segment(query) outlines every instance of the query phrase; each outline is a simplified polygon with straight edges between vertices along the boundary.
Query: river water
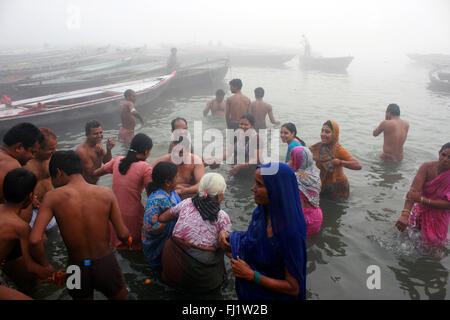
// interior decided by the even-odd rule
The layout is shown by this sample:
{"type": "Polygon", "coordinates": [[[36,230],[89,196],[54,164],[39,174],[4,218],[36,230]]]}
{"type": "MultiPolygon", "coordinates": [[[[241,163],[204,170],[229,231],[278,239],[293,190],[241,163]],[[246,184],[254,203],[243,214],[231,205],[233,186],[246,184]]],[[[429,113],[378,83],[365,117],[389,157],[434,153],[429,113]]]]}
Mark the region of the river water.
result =
{"type": "MultiPolygon", "coordinates": [[[[426,68],[413,63],[405,56],[376,59],[356,57],[345,74],[337,74],[300,70],[295,60],[280,68],[232,67],[221,86],[227,90],[226,82],[233,78],[241,78],[244,84],[242,92],[253,100],[253,89],[261,85],[265,90],[265,100],[273,105],[275,118],[282,122],[294,122],[299,130],[299,135],[309,146],[319,141],[322,123],[329,119],[335,120],[340,126],[340,140],[343,146],[362,163],[362,171],[345,170],[350,183],[350,199],[341,204],[325,199],[320,200],[324,218],[321,232],[307,240],[308,253],[307,274],[307,299],[449,299],[448,284],[450,261],[447,248],[441,249],[426,248],[422,244],[417,233],[412,232],[400,234],[394,225],[403,207],[404,197],[420,164],[437,159],[440,147],[448,141],[448,121],[450,117],[450,96],[432,92],[427,89],[428,77],[426,68]],[[399,165],[385,164],[378,160],[382,147],[382,136],[374,138],[371,131],[382,121],[388,103],[398,103],[402,117],[410,122],[410,129],[404,151],[404,159],[399,165]],[[380,289],[367,289],[368,266],[377,265],[380,271],[380,289]]],[[[135,132],[146,132],[153,140],[154,146],[149,163],[167,151],[170,134],[170,121],[178,115],[187,119],[190,128],[195,121],[203,121],[203,127],[224,130],[225,124],[219,120],[208,118],[202,120],[202,111],[207,101],[213,98],[216,87],[169,95],[139,110],[146,120],[146,125],[135,132]]],[[[140,252],[122,252],[117,254],[129,291],[129,299],[236,299],[230,264],[226,258],[227,282],[222,290],[203,296],[194,296],[177,292],[160,283],[144,261],[140,252]],[[146,278],[152,280],[150,284],[145,283],[146,278]]],[[[224,175],[228,185],[223,208],[230,216],[234,230],[246,230],[254,207],[253,195],[250,189],[253,184],[253,177],[230,177],[230,166],[224,165],[215,171],[224,175]]],[[[75,148],[84,138],[84,123],[72,124],[70,129],[54,127],[59,139],[59,150],[75,148]]],[[[47,247],[48,260],[56,267],[63,268],[67,257],[64,244],[58,234],[52,234],[47,247]]],[[[50,285],[40,285],[35,296],[44,299],[70,299],[66,291],[50,285]]],[[[118,116],[108,119],[98,118],[103,124],[105,137],[117,137],[119,122],[118,116]]],[[[126,147],[118,143],[113,150],[113,156],[126,154],[126,147]]],[[[280,143],[280,161],[284,159],[288,145],[280,143]]],[[[111,186],[112,176],[104,176],[99,184],[111,186]]],[[[96,293],[95,299],[105,299],[101,294],[96,293]]]]}

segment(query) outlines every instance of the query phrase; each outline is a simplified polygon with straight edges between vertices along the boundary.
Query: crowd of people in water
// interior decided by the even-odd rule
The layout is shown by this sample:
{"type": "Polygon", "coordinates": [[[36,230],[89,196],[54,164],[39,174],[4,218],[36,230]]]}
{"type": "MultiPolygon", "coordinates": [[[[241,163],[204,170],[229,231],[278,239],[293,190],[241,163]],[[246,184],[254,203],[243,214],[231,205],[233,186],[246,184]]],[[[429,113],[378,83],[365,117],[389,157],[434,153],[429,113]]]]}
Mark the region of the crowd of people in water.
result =
{"type": "MultiPolygon", "coordinates": [[[[109,137],[104,148],[102,125],[94,119],[85,124],[86,139],[74,150],[57,151],[58,139],[51,129],[37,127],[30,123],[20,123],[10,128],[4,136],[0,151],[0,267],[3,281],[13,282],[17,290],[0,284],[0,299],[29,299],[28,293],[41,281],[64,285],[68,274],[53,267],[46,258],[46,232],[58,227],[67,250],[67,266],[78,266],[81,271],[80,287],[66,288],[73,299],[93,299],[94,290],[100,291],[109,299],[126,299],[127,292],[125,280],[115,255],[115,250],[133,250],[142,252],[145,262],[157,271],[162,282],[177,289],[197,293],[204,293],[221,287],[225,278],[225,255],[230,259],[238,299],[306,299],[306,269],[307,261],[306,238],[320,232],[324,213],[320,207],[320,196],[327,196],[338,201],[346,201],[351,190],[344,169],[361,170],[361,163],[339,142],[339,125],[333,120],[324,121],[319,141],[308,148],[292,122],[281,125],[280,138],[288,147],[284,162],[265,162],[261,152],[263,141],[259,134],[266,126],[267,115],[272,124],[279,125],[273,114],[272,106],[263,101],[264,88],[256,88],[254,102],[241,93],[242,80],[234,79],[229,82],[232,95],[225,99],[225,91],[217,90],[215,99],[208,102],[202,114],[224,118],[227,128],[235,131],[233,143],[227,146],[222,159],[204,158],[183,145],[189,131],[187,121],[180,116],[172,121],[171,130],[187,133],[177,140],[169,141],[168,153],[158,158],[151,164],[146,161],[152,152],[153,140],[144,133],[134,134],[135,118],[145,122],[133,106],[137,95],[131,90],[125,91],[120,107],[122,123],[117,140],[130,145],[126,154],[112,158],[115,140],[109,137]],[[224,177],[213,171],[226,159],[231,159],[231,175],[249,172],[252,176],[255,207],[247,231],[234,231],[229,215],[221,208],[228,187],[224,177]],[[99,177],[112,173],[112,188],[97,185],[99,177]],[[174,154],[184,159],[181,163],[174,161],[174,154]],[[145,190],[147,201],[143,206],[142,195],[145,190]],[[243,150],[243,159],[238,158],[239,150],[243,150]]],[[[396,226],[401,232],[408,227],[420,229],[425,242],[432,245],[446,244],[450,214],[450,143],[445,143],[438,153],[439,160],[427,162],[420,166],[409,191],[396,226]]],[[[374,137],[384,132],[384,144],[381,159],[385,161],[401,161],[409,124],[400,117],[400,108],[391,103],[386,110],[386,118],[373,132],[374,137]]]]}

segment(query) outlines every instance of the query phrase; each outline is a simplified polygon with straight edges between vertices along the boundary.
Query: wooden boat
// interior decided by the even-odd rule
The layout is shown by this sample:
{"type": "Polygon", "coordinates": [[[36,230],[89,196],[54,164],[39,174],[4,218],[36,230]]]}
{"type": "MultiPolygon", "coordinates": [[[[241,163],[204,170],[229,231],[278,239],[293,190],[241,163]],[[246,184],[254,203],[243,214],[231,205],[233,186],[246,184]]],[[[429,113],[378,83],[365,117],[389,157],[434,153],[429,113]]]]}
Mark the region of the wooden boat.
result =
{"type": "Polygon", "coordinates": [[[300,56],[299,59],[300,66],[304,69],[309,70],[318,70],[336,72],[340,72],[345,71],[353,60],[353,56],[339,57],[320,57],[304,56],[300,56]]]}
{"type": "Polygon", "coordinates": [[[228,72],[230,65],[229,59],[223,58],[221,59],[211,60],[185,66],[180,67],[177,71],[176,75],[169,85],[169,89],[176,89],[197,86],[213,83],[218,83],[216,82],[222,81],[228,72]]]}
{"type": "Polygon", "coordinates": [[[448,67],[446,70],[440,69],[436,69],[429,72],[429,76],[430,80],[428,87],[432,90],[441,92],[450,93],[450,70],[448,67]]]}
{"type": "Polygon", "coordinates": [[[55,122],[65,123],[87,118],[98,117],[102,115],[118,113],[119,102],[124,99],[123,94],[126,89],[133,89],[136,93],[136,107],[143,106],[154,100],[161,95],[171,81],[175,76],[176,72],[171,73],[173,74],[161,76],[97,87],[39,97],[13,102],[11,107],[0,103],[0,124],[2,128],[8,127],[21,122],[31,122],[38,126],[50,126],[55,122]]]}

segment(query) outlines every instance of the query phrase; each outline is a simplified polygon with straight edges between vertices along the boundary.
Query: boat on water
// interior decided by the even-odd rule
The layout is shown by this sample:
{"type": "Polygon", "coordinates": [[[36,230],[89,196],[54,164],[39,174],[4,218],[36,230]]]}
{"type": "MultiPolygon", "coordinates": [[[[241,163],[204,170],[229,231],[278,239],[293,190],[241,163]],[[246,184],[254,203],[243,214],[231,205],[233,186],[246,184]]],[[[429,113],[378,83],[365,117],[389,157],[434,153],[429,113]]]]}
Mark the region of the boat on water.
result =
{"type": "Polygon", "coordinates": [[[352,56],[332,57],[326,57],[316,56],[312,54],[311,46],[308,40],[305,35],[302,35],[303,41],[304,50],[304,54],[299,56],[299,63],[300,67],[306,70],[317,70],[333,72],[345,72],[348,67],[354,58],[352,56]]]}
{"type": "Polygon", "coordinates": [[[430,90],[441,92],[450,93],[450,68],[439,68],[433,70],[429,72],[429,77],[430,81],[428,86],[430,90]]]}
{"type": "Polygon", "coordinates": [[[57,122],[71,122],[91,117],[96,117],[107,114],[118,113],[119,103],[123,99],[123,94],[125,90],[130,89],[134,90],[137,96],[135,104],[136,107],[143,106],[154,100],[158,97],[167,89],[170,82],[175,76],[177,72],[173,72],[172,74],[161,76],[85,89],[55,94],[12,102],[9,107],[4,104],[0,104],[0,125],[2,128],[9,127],[21,122],[30,122],[38,126],[50,126],[57,122]]]}
{"type": "Polygon", "coordinates": [[[221,59],[209,60],[194,64],[183,66],[176,70],[177,74],[176,75],[169,85],[169,89],[176,89],[185,88],[215,83],[222,81],[228,72],[230,66],[230,62],[226,57],[221,59]]]}
{"type": "Polygon", "coordinates": [[[300,56],[299,59],[300,66],[304,69],[309,70],[316,70],[336,72],[344,72],[348,67],[354,58],[352,56],[338,57],[320,57],[304,56],[300,56]]]}

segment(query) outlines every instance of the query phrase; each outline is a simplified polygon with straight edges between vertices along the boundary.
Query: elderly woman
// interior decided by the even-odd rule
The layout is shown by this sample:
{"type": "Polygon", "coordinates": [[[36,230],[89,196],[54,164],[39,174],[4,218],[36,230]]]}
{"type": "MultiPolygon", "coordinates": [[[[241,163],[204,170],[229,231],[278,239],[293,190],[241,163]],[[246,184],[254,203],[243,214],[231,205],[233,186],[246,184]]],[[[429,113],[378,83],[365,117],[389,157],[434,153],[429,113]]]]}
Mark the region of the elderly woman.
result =
{"type": "Polygon", "coordinates": [[[201,178],[199,186],[199,195],[193,198],[186,199],[176,206],[156,217],[161,223],[177,219],[172,235],[166,242],[162,255],[162,280],[174,287],[192,292],[206,292],[219,288],[223,283],[225,271],[224,264],[224,253],[219,246],[218,240],[220,231],[231,231],[231,224],[228,214],[219,208],[225,196],[226,184],[224,178],[218,173],[208,173],[201,178]]]}
{"type": "Polygon", "coordinates": [[[283,163],[268,163],[258,167],[255,173],[255,184],[251,189],[254,193],[254,200],[257,205],[247,231],[235,231],[230,234],[224,230],[220,235],[220,243],[224,250],[231,251],[232,256],[231,260],[233,272],[236,278],[235,287],[239,300],[289,300],[306,299],[306,225],[301,206],[296,177],[291,168],[283,163]]]}
{"type": "Polygon", "coordinates": [[[331,120],[327,120],[323,125],[320,136],[321,136],[321,141],[310,147],[310,149],[316,162],[316,166],[320,169],[320,174],[322,185],[322,189],[321,193],[328,194],[333,198],[340,201],[346,200],[349,196],[349,184],[346,176],[344,173],[343,168],[354,170],[360,170],[362,167],[358,160],[351,155],[339,142],[339,127],[337,123],[331,120]]]}
{"type": "Polygon", "coordinates": [[[414,179],[409,192],[407,193],[405,203],[401,215],[396,224],[397,228],[401,231],[405,230],[407,225],[421,229],[424,242],[428,244],[438,245],[444,243],[448,240],[448,228],[450,220],[450,142],[444,145],[439,152],[439,161],[426,162],[421,165],[414,179]]]}
{"type": "Polygon", "coordinates": [[[301,203],[307,227],[307,236],[311,236],[317,233],[320,229],[323,218],[323,214],[320,206],[319,208],[321,184],[320,175],[316,167],[311,153],[308,148],[302,146],[293,148],[291,152],[290,160],[288,164],[295,172],[297,180],[301,203]]]}

